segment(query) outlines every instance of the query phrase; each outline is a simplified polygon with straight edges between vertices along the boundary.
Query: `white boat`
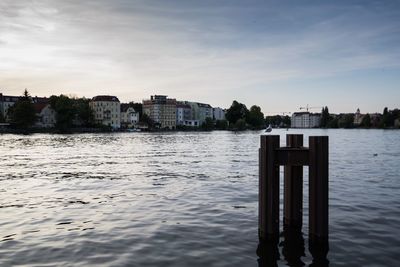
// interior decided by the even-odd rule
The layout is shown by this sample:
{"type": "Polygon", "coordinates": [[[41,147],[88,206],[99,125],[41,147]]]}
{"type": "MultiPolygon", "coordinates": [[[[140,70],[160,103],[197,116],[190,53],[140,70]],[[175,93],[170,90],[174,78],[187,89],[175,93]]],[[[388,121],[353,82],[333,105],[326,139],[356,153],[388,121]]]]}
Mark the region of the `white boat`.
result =
{"type": "Polygon", "coordinates": [[[128,132],[140,132],[141,130],[137,128],[133,128],[131,129],[127,129],[128,132]]]}

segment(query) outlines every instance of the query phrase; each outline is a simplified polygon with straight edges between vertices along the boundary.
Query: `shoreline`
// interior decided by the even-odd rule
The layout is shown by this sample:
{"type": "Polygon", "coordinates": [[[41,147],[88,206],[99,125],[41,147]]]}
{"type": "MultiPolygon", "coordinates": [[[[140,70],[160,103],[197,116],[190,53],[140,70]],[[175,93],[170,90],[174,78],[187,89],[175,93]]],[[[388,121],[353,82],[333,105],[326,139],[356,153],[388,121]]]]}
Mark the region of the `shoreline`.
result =
{"type": "MultiPolygon", "coordinates": [[[[242,130],[226,129],[221,129],[205,130],[203,129],[167,130],[154,129],[150,130],[144,130],[131,132],[127,130],[107,130],[99,128],[73,128],[66,131],[61,131],[57,129],[44,129],[36,128],[34,129],[21,130],[19,129],[0,129],[0,135],[5,134],[25,135],[36,134],[61,134],[59,135],[68,134],[80,134],[103,133],[107,133],[111,134],[116,133],[161,133],[184,132],[204,132],[223,131],[234,132],[257,131],[261,131],[265,129],[246,129],[242,130]]],[[[322,130],[400,130],[400,128],[272,128],[275,130],[280,129],[289,131],[300,130],[313,130],[317,129],[322,130]]]]}

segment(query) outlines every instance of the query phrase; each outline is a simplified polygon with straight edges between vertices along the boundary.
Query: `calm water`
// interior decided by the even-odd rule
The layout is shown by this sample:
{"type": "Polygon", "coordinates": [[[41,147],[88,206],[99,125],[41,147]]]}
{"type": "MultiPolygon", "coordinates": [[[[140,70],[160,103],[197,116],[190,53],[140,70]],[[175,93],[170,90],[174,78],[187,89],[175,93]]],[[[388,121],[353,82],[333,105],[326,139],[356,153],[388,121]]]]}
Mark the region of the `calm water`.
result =
{"type": "MultiPolygon", "coordinates": [[[[139,133],[66,135],[35,134],[30,136],[0,135],[0,266],[28,265],[33,266],[258,266],[256,251],[258,243],[257,228],[258,208],[258,162],[259,132],[213,132],[209,133],[169,133],[161,134],[139,133]]],[[[282,146],[285,133],[304,133],[305,137],[309,135],[330,135],[330,237],[329,266],[400,266],[400,131],[362,130],[323,130],[285,131],[274,130],[274,134],[281,134],[282,146]]],[[[300,259],[308,266],[312,261],[308,248],[307,193],[305,189],[304,230],[305,256],[300,259]]],[[[278,266],[286,266],[285,257],[281,254],[278,266]]]]}

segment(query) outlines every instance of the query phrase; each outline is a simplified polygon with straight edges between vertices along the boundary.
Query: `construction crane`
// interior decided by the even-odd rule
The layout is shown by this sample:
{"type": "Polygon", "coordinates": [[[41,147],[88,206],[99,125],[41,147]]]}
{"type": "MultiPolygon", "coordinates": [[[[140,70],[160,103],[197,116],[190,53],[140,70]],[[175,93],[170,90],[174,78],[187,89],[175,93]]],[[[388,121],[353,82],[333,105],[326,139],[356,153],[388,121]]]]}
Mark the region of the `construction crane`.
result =
{"type": "Polygon", "coordinates": [[[298,109],[303,110],[305,109],[307,112],[311,109],[321,109],[324,107],[310,107],[307,103],[306,107],[301,107],[298,109]]]}

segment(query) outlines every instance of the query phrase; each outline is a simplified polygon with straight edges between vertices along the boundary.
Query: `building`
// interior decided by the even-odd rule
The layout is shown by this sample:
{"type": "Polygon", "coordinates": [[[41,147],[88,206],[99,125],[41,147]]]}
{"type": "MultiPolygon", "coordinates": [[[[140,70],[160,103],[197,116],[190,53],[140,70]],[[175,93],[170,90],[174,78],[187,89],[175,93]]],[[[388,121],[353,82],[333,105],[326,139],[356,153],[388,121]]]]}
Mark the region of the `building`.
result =
{"type": "Polygon", "coordinates": [[[191,108],[191,120],[194,122],[198,121],[198,126],[200,126],[205,122],[206,118],[210,118],[213,119],[213,108],[208,104],[200,103],[196,102],[184,101],[184,104],[189,105],[191,108]]]}
{"type": "Polygon", "coordinates": [[[218,107],[214,107],[216,108],[213,108],[213,119],[216,120],[223,120],[227,119],[225,117],[225,113],[224,109],[218,107]]]}
{"type": "Polygon", "coordinates": [[[92,98],[89,104],[93,112],[95,121],[98,125],[99,124],[112,127],[114,129],[119,129],[121,126],[121,110],[120,103],[119,99],[115,96],[104,95],[100,95],[92,98]]]}
{"type": "Polygon", "coordinates": [[[162,95],[154,95],[148,100],[143,100],[143,113],[145,114],[152,120],[161,128],[172,129],[176,129],[176,109],[177,103],[176,99],[170,99],[166,97],[168,96],[162,95]]]}
{"type": "Polygon", "coordinates": [[[183,126],[195,126],[191,124],[193,124],[192,117],[191,106],[182,102],[177,102],[176,109],[176,125],[183,126]]]}
{"type": "MultiPolygon", "coordinates": [[[[9,116],[8,112],[11,107],[23,97],[19,96],[12,96],[4,95],[0,92],[0,112],[3,118],[7,121],[9,121],[9,116]]],[[[31,97],[31,99],[34,104],[39,103],[44,104],[48,104],[49,102],[49,98],[44,97],[40,97],[34,96],[36,97],[31,97]]]]}
{"type": "Polygon", "coordinates": [[[18,96],[10,96],[4,95],[0,93],[0,111],[3,118],[7,121],[9,121],[10,118],[9,117],[8,110],[21,98],[18,96]]]}
{"type": "Polygon", "coordinates": [[[363,117],[365,116],[360,113],[360,111],[359,107],[354,115],[354,120],[353,122],[355,126],[357,126],[361,125],[363,117]]]}
{"type": "Polygon", "coordinates": [[[208,104],[198,103],[197,103],[199,107],[199,121],[200,125],[204,123],[205,122],[207,118],[213,119],[213,110],[212,106],[208,104]]]}
{"type": "Polygon", "coordinates": [[[291,127],[294,128],[313,128],[320,127],[321,115],[319,114],[313,114],[309,112],[296,112],[292,114],[291,123],[291,127]]]}
{"type": "Polygon", "coordinates": [[[43,128],[52,128],[55,126],[56,122],[56,113],[50,106],[50,104],[42,103],[34,103],[35,110],[37,115],[37,120],[35,124],[36,127],[43,128]]]}
{"type": "Polygon", "coordinates": [[[135,109],[131,106],[128,104],[121,104],[120,107],[121,128],[135,128],[138,126],[139,120],[139,113],[135,111],[135,109]]]}

